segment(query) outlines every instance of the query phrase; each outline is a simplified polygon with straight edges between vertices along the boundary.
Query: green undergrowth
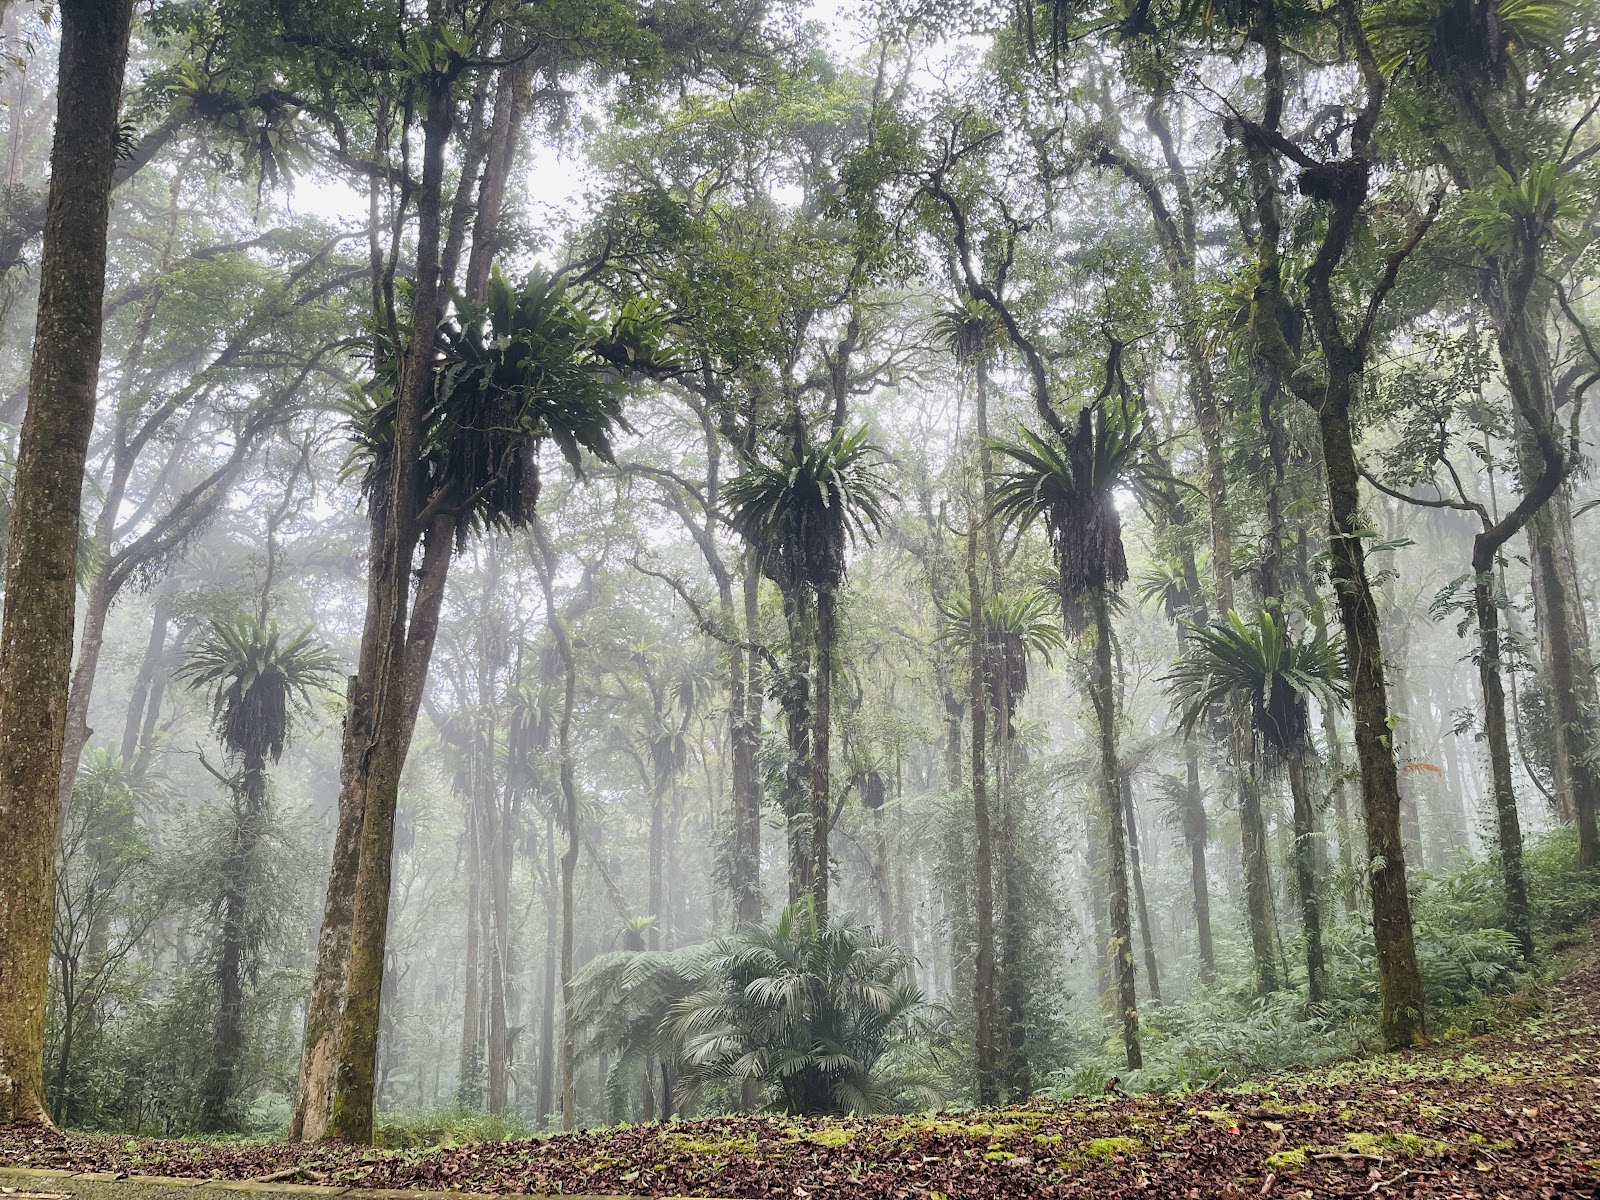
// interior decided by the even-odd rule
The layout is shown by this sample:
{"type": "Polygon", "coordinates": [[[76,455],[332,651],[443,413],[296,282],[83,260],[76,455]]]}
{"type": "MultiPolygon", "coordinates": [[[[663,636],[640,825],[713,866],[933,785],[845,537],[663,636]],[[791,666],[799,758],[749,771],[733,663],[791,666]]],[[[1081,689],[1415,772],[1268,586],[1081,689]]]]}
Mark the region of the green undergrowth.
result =
{"type": "MultiPolygon", "coordinates": [[[[1046,1092],[1057,1099],[1102,1094],[1113,1086],[1128,1093],[1177,1093],[1238,1085],[1253,1077],[1305,1071],[1336,1063],[1348,1077],[1451,1069],[1496,1074],[1497,1069],[1473,1064],[1470,1056],[1437,1062],[1371,1058],[1378,1048],[1376,967],[1369,926],[1355,920],[1332,923],[1325,936],[1330,965],[1328,995],[1320,1004],[1310,1005],[1302,979],[1294,979],[1297,946],[1285,947],[1293,985],[1259,999],[1226,986],[1197,990],[1175,1003],[1147,1006],[1140,1012],[1144,1067],[1130,1072],[1123,1064],[1119,1039],[1111,1039],[1048,1078],[1046,1092]]],[[[1600,873],[1580,871],[1576,864],[1576,837],[1569,831],[1558,831],[1530,840],[1525,854],[1540,962],[1525,964],[1512,937],[1504,931],[1500,880],[1492,862],[1477,862],[1451,873],[1421,877],[1412,893],[1417,954],[1429,1003],[1428,1023],[1436,1040],[1450,1041],[1540,1019],[1546,985],[1567,968],[1562,953],[1581,941],[1600,912],[1600,873]]],[[[1497,1070],[1511,1078],[1516,1068],[1504,1065],[1497,1070]]]]}
{"type": "MultiPolygon", "coordinates": [[[[1185,1094],[1206,1088],[1270,1098],[1275,1078],[1291,1074],[1303,1085],[1436,1079],[1513,1082],[1550,1067],[1533,1051],[1546,1022],[1558,1019],[1547,1011],[1548,985],[1568,969],[1574,947],[1600,912],[1600,876],[1577,871],[1574,836],[1561,831],[1529,841],[1527,858],[1541,961],[1532,968],[1522,962],[1513,942],[1500,930],[1499,879],[1490,865],[1477,863],[1450,874],[1421,878],[1413,891],[1417,945],[1430,1003],[1429,1026],[1441,1053],[1399,1056],[1376,1054],[1376,983],[1369,932],[1357,922],[1338,922],[1328,929],[1330,995],[1321,1005],[1309,1005],[1302,983],[1258,999],[1225,986],[1197,991],[1175,1003],[1148,1007],[1141,1013],[1145,1067],[1132,1073],[1122,1066],[1118,1045],[1110,1040],[1046,1079],[1045,1094],[1055,1098],[1099,1096],[1111,1091],[1185,1094]],[[1529,1049],[1497,1044],[1491,1058],[1460,1042],[1514,1026],[1529,1049]]],[[[450,1109],[385,1111],[374,1133],[381,1148],[406,1151],[523,1139],[547,1133],[525,1118],[450,1109]]],[[[999,1141],[1030,1131],[1040,1113],[1021,1108],[980,1113],[944,1111],[887,1120],[880,1133],[892,1141],[930,1134],[999,1141]]],[[[853,1125],[796,1123],[782,1142],[802,1141],[826,1149],[848,1146],[857,1134],[853,1125]]],[[[724,1159],[757,1151],[756,1144],[738,1135],[703,1145],[668,1127],[662,1136],[678,1148],[724,1159]]],[[[1084,1153],[1094,1156],[1107,1148],[1087,1146],[1084,1153]]],[[[1291,943],[1285,953],[1292,964],[1297,950],[1291,943]]]]}
{"type": "Polygon", "coordinates": [[[374,1124],[374,1145],[384,1149],[407,1150],[520,1140],[537,1136],[543,1131],[531,1121],[513,1114],[496,1115],[459,1107],[436,1109],[400,1109],[383,1112],[374,1124]]]}

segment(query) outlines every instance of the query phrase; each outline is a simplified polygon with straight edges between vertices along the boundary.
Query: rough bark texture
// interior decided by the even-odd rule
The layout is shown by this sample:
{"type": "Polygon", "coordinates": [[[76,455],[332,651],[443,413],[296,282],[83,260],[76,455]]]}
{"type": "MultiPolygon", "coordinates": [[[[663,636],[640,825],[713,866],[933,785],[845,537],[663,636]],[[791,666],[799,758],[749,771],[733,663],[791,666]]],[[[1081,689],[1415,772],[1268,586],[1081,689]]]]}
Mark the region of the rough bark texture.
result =
{"type": "MultiPolygon", "coordinates": [[[[1544,669],[1555,711],[1556,786],[1564,807],[1570,811],[1578,833],[1580,866],[1600,866],[1600,843],[1595,822],[1600,808],[1600,774],[1593,731],[1597,710],[1594,676],[1576,580],[1570,566],[1571,512],[1563,493],[1558,492],[1528,520],[1527,529],[1536,617],[1544,669]]],[[[1525,344],[1530,340],[1525,330],[1511,329],[1499,338],[1509,391],[1524,390],[1533,395],[1543,392],[1537,361],[1525,344]]],[[[1517,440],[1519,459],[1524,474],[1532,478],[1543,466],[1538,436],[1523,418],[1517,440]]],[[[1543,435],[1550,436],[1547,416],[1543,435]]]]}
{"type": "MultiPolygon", "coordinates": [[[[368,623],[375,622],[378,663],[371,677],[373,722],[366,743],[358,748],[358,772],[366,781],[350,928],[343,1011],[339,1018],[332,1110],[326,1135],[348,1141],[371,1141],[384,958],[390,898],[394,823],[402,767],[408,743],[407,618],[412,557],[417,542],[415,472],[397,468],[388,473],[387,536],[379,558],[372,564],[376,612],[369,610],[368,623]]],[[[423,411],[432,387],[435,334],[440,311],[440,210],[445,154],[453,117],[448,84],[438,79],[430,87],[425,118],[422,176],[418,189],[418,242],[413,307],[415,315],[396,412],[392,462],[412,464],[419,454],[423,411]]]]}
{"type": "Polygon", "coordinates": [[[1426,220],[1391,258],[1382,284],[1358,309],[1357,328],[1347,328],[1346,297],[1335,285],[1335,273],[1356,239],[1373,172],[1373,144],[1388,86],[1364,33],[1355,0],[1339,0],[1337,15],[1358,67],[1364,98],[1350,125],[1347,156],[1304,169],[1300,189],[1316,199],[1327,219],[1304,279],[1308,310],[1325,374],[1321,381],[1298,376],[1304,364],[1284,337],[1278,318],[1282,301],[1281,226],[1276,169],[1264,147],[1279,135],[1285,92],[1283,48],[1274,7],[1257,9],[1249,37],[1262,49],[1265,102],[1258,135],[1246,140],[1259,225],[1257,283],[1250,322],[1261,353],[1317,415],[1327,484],[1332,580],[1345,633],[1356,749],[1361,772],[1383,1037],[1389,1048],[1404,1048],[1424,1036],[1422,983],[1415,952],[1400,826],[1401,801],[1386,691],[1378,609],[1367,572],[1352,414],[1355,386],[1366,363],[1374,321],[1399,270],[1428,229],[1426,220]]]}
{"type": "Polygon", "coordinates": [[[28,404],[18,449],[9,540],[3,627],[0,631],[0,824],[7,836],[0,872],[0,1120],[44,1118],[43,1053],[53,870],[59,815],[58,788],[71,664],[82,485],[95,408],[103,325],[107,227],[121,93],[132,15],[132,0],[62,0],[57,118],[52,153],[28,404]]]}
{"type": "Polygon", "coordinates": [[[785,769],[785,786],[783,804],[788,842],[788,904],[798,903],[812,888],[812,863],[807,796],[806,764],[810,757],[810,636],[804,597],[785,595],[784,608],[789,639],[789,659],[780,697],[785,717],[789,754],[785,769]]]}
{"type": "Polygon", "coordinates": [[[830,588],[820,588],[816,599],[815,666],[812,694],[809,774],[811,881],[818,921],[826,921],[829,912],[831,797],[831,701],[833,684],[837,597],[830,588]]]}
{"type": "MultiPolygon", "coordinates": [[[[1275,955],[1274,917],[1267,831],[1261,803],[1261,783],[1253,760],[1240,771],[1240,826],[1248,927],[1256,976],[1256,987],[1258,995],[1266,995],[1280,986],[1275,955]]],[[[1245,740],[1236,734],[1235,745],[1245,740]]]]}
{"type": "Polygon", "coordinates": [[[1293,854],[1297,890],[1300,904],[1308,984],[1308,998],[1314,1004],[1325,999],[1325,957],[1323,941],[1319,873],[1317,867],[1317,848],[1316,795],[1313,782],[1314,751],[1307,736],[1298,740],[1289,750],[1287,763],[1293,808],[1293,854]]]}
{"type": "Polygon", "coordinates": [[[1332,377],[1320,416],[1329,490],[1334,583],[1345,633],[1357,755],[1361,770],[1374,934],[1378,965],[1382,1031],[1386,1045],[1395,1048],[1411,1045],[1424,1035],[1423,993],[1415,951],[1401,831],[1398,773],[1390,731],[1377,606],[1367,575],[1359,509],[1358,476],[1349,415],[1349,378],[1345,377],[1338,389],[1332,377]]]}
{"type": "Polygon", "coordinates": [[[998,1098],[995,1033],[996,1013],[994,931],[993,859],[988,798],[987,740],[988,708],[984,667],[984,644],[978,623],[983,605],[977,565],[977,538],[973,534],[968,538],[967,575],[972,618],[970,645],[970,702],[972,723],[971,778],[974,824],[976,937],[974,998],[976,1057],[975,1072],[979,1104],[994,1104],[998,1098]]]}
{"type": "Polygon", "coordinates": [[[1142,1067],[1132,939],[1127,849],[1124,824],[1121,819],[1120,772],[1116,743],[1110,602],[1104,594],[1091,596],[1094,613],[1094,655],[1090,675],[1090,690],[1096,718],[1100,763],[1098,797],[1104,829],[1107,833],[1110,945],[1117,1000],[1117,1012],[1129,1070],[1142,1067]]]}

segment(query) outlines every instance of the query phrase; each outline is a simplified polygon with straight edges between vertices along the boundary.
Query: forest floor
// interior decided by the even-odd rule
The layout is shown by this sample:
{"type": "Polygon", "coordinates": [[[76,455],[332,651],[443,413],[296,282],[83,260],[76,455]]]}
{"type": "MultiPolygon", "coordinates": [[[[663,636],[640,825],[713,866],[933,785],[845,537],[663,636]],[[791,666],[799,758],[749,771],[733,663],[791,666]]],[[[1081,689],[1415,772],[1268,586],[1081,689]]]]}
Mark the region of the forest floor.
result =
{"type": "Polygon", "coordinates": [[[725,1197],[849,1197],[864,1200],[986,1200],[1004,1197],[1336,1197],[1381,1196],[1492,1198],[1600,1196],[1600,953],[1590,944],[1560,984],[1511,997],[1500,1029],[1407,1053],[1346,1061],[1303,1074],[1264,1077],[1237,1088],[1178,1096],[1116,1096],[933,1115],[816,1121],[734,1117],[586,1132],[521,1141],[407,1152],[271,1142],[209,1143],[64,1133],[32,1127],[0,1127],[0,1165],[215,1179],[331,1184],[340,1187],[488,1192],[725,1197]]]}

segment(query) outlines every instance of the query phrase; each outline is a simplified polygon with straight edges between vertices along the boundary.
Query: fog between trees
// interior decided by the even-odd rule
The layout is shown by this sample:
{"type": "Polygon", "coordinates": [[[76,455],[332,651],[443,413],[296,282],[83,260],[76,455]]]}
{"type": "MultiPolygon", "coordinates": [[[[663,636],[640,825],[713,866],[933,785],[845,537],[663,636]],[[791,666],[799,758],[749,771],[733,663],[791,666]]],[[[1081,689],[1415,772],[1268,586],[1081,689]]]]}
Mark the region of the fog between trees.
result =
{"type": "Polygon", "coordinates": [[[1465,1027],[1598,910],[1594,488],[1596,87],[1591,6],[1344,0],[1326,7],[886,4],[820,13],[756,0],[250,3],[4,4],[1,392],[9,525],[0,732],[0,1117],[136,1132],[269,1132],[390,1143],[724,1111],[870,1112],[1205,1083],[1465,1027]]]}

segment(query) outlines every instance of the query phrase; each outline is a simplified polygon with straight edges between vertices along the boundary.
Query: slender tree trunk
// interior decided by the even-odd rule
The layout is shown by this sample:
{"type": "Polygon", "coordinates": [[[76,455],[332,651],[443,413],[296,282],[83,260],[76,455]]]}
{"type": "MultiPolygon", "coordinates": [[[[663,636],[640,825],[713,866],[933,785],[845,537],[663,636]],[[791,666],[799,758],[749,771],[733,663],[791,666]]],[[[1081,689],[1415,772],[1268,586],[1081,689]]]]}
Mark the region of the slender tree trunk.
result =
{"type": "Polygon", "coordinates": [[[1143,878],[1137,821],[1131,778],[1124,772],[1120,784],[1122,817],[1126,831],[1130,867],[1135,904],[1138,914],[1144,963],[1148,979],[1147,986],[1152,1003],[1159,1004],[1161,1000],[1158,968],[1143,878]]]}
{"type": "MultiPolygon", "coordinates": [[[[1331,574],[1346,639],[1356,749],[1361,772],[1383,1037],[1390,1049],[1405,1048],[1424,1036],[1423,993],[1415,951],[1400,829],[1400,796],[1385,687],[1379,616],[1366,569],[1359,473],[1351,416],[1355,385],[1366,362],[1371,318],[1353,335],[1347,330],[1332,277],[1354,241],[1372,175],[1371,143],[1384,103],[1386,84],[1358,27],[1346,30],[1360,69],[1366,99],[1349,132],[1349,156],[1338,161],[1341,186],[1319,203],[1326,219],[1315,255],[1305,275],[1306,304],[1326,375],[1318,386],[1292,382],[1302,363],[1283,335],[1278,313],[1282,299],[1280,179],[1264,138],[1246,139],[1257,219],[1257,279],[1250,322],[1263,353],[1317,414],[1329,500],[1331,574]]],[[[1262,49],[1263,106],[1260,127],[1276,136],[1281,127],[1286,89],[1278,10],[1266,5],[1254,11],[1249,38],[1262,49]]],[[[1343,20],[1356,21],[1355,5],[1340,7],[1343,20]]],[[[1369,302],[1380,306],[1384,295],[1375,291],[1369,302]]]]}
{"type": "MultiPolygon", "coordinates": [[[[394,825],[401,773],[410,732],[408,725],[407,614],[412,563],[419,532],[415,527],[416,473],[409,469],[421,449],[422,416],[433,382],[436,331],[441,309],[440,262],[441,204],[445,151],[454,118],[448,83],[436,79],[430,84],[426,105],[422,176],[417,193],[418,239],[413,328],[398,399],[388,485],[386,537],[381,556],[372,565],[377,612],[369,611],[368,622],[376,620],[377,669],[371,677],[372,719],[356,755],[363,801],[342,1010],[338,1023],[332,1108],[325,1134],[336,1139],[364,1143],[371,1141],[383,972],[390,897],[394,825]]],[[[357,722],[347,718],[346,742],[357,722]]]]}
{"type": "Polygon", "coordinates": [[[97,573],[89,590],[78,640],[78,654],[70,682],[57,801],[61,811],[65,814],[78,773],[79,761],[92,733],[88,724],[89,704],[103,644],[106,623],[113,597],[112,582],[107,571],[103,569],[97,573]]]}
{"type": "Polygon", "coordinates": [[[43,1050],[60,774],[72,651],[81,498],[88,444],[93,427],[103,326],[107,228],[120,103],[132,15],[132,0],[61,0],[57,105],[28,402],[16,461],[7,560],[3,627],[0,631],[0,822],[8,843],[0,867],[0,1121],[44,1119],[43,1050]]]}
{"type": "MultiPolygon", "coordinates": [[[[1000,1082],[1008,1100],[1027,1097],[1034,1090],[1026,1046],[1029,993],[1024,957],[1029,919],[1026,909],[1018,841],[1018,798],[1010,785],[1010,771],[1001,772],[996,860],[1000,863],[1001,911],[999,933],[999,1036],[1000,1082]]],[[[1002,736],[998,752],[1003,762],[1012,751],[1009,742],[1002,736]]],[[[1001,712],[1008,707],[1002,698],[1001,712]]]]}
{"type": "Polygon", "coordinates": [[[496,823],[496,841],[490,848],[491,916],[489,971],[488,1053],[487,1091],[488,1111],[496,1116],[505,1113],[509,1099],[510,1043],[508,1008],[512,973],[510,937],[510,904],[509,881],[515,837],[503,818],[496,823]]]}
{"type": "MultiPolygon", "coordinates": [[[[480,1008],[480,991],[482,972],[481,940],[482,920],[482,862],[479,806],[475,795],[468,795],[466,846],[468,872],[464,936],[462,1024],[456,1104],[475,1111],[482,1103],[480,1008]]],[[[469,792],[476,791],[469,783],[469,792]]]]}
{"type": "Polygon", "coordinates": [[[784,807],[788,838],[789,872],[789,904],[798,903],[813,887],[806,771],[811,754],[810,739],[810,634],[804,597],[785,595],[784,606],[789,638],[789,659],[781,697],[788,737],[789,760],[786,765],[784,807]]]}
{"type": "MultiPolygon", "coordinates": [[[[1274,946],[1274,916],[1267,830],[1261,802],[1261,781],[1254,751],[1247,756],[1240,755],[1240,827],[1247,915],[1258,995],[1264,996],[1280,987],[1274,946]]],[[[1232,739],[1237,749],[1249,735],[1236,730],[1232,739]]]]}
{"type": "Polygon", "coordinates": [[[830,589],[819,589],[816,603],[815,654],[815,679],[811,712],[809,791],[811,807],[810,837],[812,886],[820,922],[828,918],[831,865],[829,839],[831,820],[831,703],[834,667],[834,644],[836,636],[836,597],[830,589]]]}
{"type": "Polygon", "coordinates": [[[1379,976],[1381,1023],[1385,1044],[1394,1049],[1412,1045],[1425,1035],[1422,984],[1415,951],[1400,822],[1400,797],[1397,768],[1391,737],[1378,612],[1366,568],[1359,494],[1359,478],[1350,419],[1351,378],[1335,358],[1319,415],[1330,502],[1332,574],[1346,640],[1357,754],[1361,769],[1374,934],[1379,976]]]}
{"type": "Polygon", "coordinates": [[[145,712],[150,700],[157,671],[161,669],[170,621],[170,603],[174,588],[170,582],[165,582],[157,592],[153,608],[150,633],[130,697],[120,748],[120,756],[124,766],[131,766],[137,755],[145,712]]]}
{"type": "Polygon", "coordinates": [[[1488,555],[1474,554],[1474,602],[1479,642],[1478,669],[1483,701],[1483,724],[1491,768],[1507,931],[1517,938],[1525,961],[1533,961],[1534,947],[1523,853],[1523,843],[1515,790],[1501,673],[1503,668],[1497,604],[1494,593],[1493,552],[1488,555]]]}
{"type": "MultiPolygon", "coordinates": [[[[745,656],[746,677],[741,728],[748,781],[739,801],[742,819],[746,829],[743,845],[742,889],[737,907],[740,922],[752,926],[760,924],[763,913],[761,879],[761,813],[762,785],[757,757],[763,730],[763,709],[765,698],[765,674],[760,656],[752,651],[745,656]]],[[[753,644],[757,642],[760,629],[759,594],[760,574],[748,565],[743,582],[744,626],[746,639],[753,644]]]]}
{"type": "Polygon", "coordinates": [[[975,1072],[979,1105],[992,1105],[998,1102],[995,1033],[996,1024],[992,855],[988,793],[987,746],[988,699],[986,693],[984,665],[984,641],[981,630],[982,597],[977,564],[977,538],[975,532],[968,537],[967,573],[972,619],[969,624],[971,661],[969,704],[972,716],[971,783],[975,832],[976,910],[976,959],[974,975],[974,996],[976,1057],[975,1072]]]}
{"type": "Polygon", "coordinates": [[[1208,825],[1200,783],[1198,748],[1192,738],[1185,738],[1185,810],[1183,822],[1184,834],[1191,860],[1191,887],[1199,953],[1201,959],[1200,982],[1209,987],[1216,982],[1216,967],[1209,901],[1209,886],[1207,862],[1208,825]]]}
{"type": "Polygon", "coordinates": [[[538,552],[536,556],[550,631],[564,672],[560,717],[557,729],[557,747],[562,827],[566,840],[560,861],[561,918],[560,923],[560,967],[562,1026],[560,1060],[562,1121],[564,1130],[576,1128],[576,1027],[573,1015],[572,981],[574,970],[575,876],[581,843],[580,814],[571,745],[571,735],[576,693],[577,665],[566,623],[554,604],[555,560],[541,524],[536,517],[532,529],[538,552]]]}
{"type": "Polygon", "coordinates": [[[1576,589],[1562,559],[1562,529],[1548,504],[1528,522],[1527,530],[1540,638],[1544,648],[1543,662],[1554,708],[1558,789],[1564,784],[1577,833],[1579,866],[1590,868],[1600,865],[1600,842],[1596,828],[1596,815],[1600,805],[1600,775],[1592,733],[1595,716],[1593,671],[1587,664],[1587,644],[1581,628],[1576,589]]]}
{"type": "Polygon", "coordinates": [[[1110,950],[1115,978],[1118,1014],[1129,1070],[1142,1068],[1129,895],[1128,853],[1121,811],[1121,771],[1117,753],[1112,652],[1112,630],[1109,598],[1101,592],[1090,597],[1094,615],[1093,665],[1090,674],[1090,690],[1096,717],[1100,760],[1099,799],[1108,847],[1109,916],[1111,928],[1110,950]]]}
{"type": "Polygon", "coordinates": [[[1293,857],[1301,912],[1308,983],[1308,997],[1311,1003],[1320,1003],[1325,997],[1325,958],[1322,929],[1319,873],[1317,869],[1316,828],[1316,799],[1311,768],[1313,753],[1308,736],[1300,739],[1289,750],[1287,763],[1293,808],[1293,857]]]}
{"type": "Polygon", "coordinates": [[[254,752],[244,762],[241,783],[233,799],[234,828],[229,831],[230,845],[222,864],[221,923],[216,977],[219,1003],[211,1064],[202,1088],[202,1105],[198,1123],[201,1132],[222,1132],[235,1124],[229,1109],[237,1090],[236,1075],[244,1044],[244,988],[246,975],[248,884],[258,856],[266,818],[266,767],[264,757],[254,752]]]}
{"type": "MultiPolygon", "coordinates": [[[[647,852],[648,896],[648,911],[651,921],[646,937],[647,948],[652,951],[660,950],[662,927],[667,920],[663,899],[665,844],[666,797],[669,786],[669,768],[659,747],[651,746],[652,791],[647,852]]],[[[656,737],[665,736],[664,714],[658,699],[656,737]]]]}
{"type": "Polygon", "coordinates": [[[555,824],[553,815],[547,814],[545,823],[546,907],[545,953],[543,971],[543,992],[539,1031],[539,1057],[536,1087],[536,1109],[540,1126],[547,1126],[554,1107],[554,1074],[555,1052],[554,1017],[556,1006],[556,981],[559,932],[557,888],[557,864],[555,848],[555,824]]]}
{"type": "MultiPolygon", "coordinates": [[[[759,874],[760,814],[759,808],[758,745],[752,736],[754,711],[761,703],[759,695],[752,695],[746,652],[741,644],[728,649],[730,769],[732,790],[729,882],[735,926],[756,926],[761,920],[759,874]]],[[[724,627],[730,630],[738,629],[731,588],[725,588],[721,608],[724,627]]],[[[749,571],[743,581],[747,597],[753,586],[759,587],[759,576],[749,571]]],[[[754,642],[754,630],[747,628],[741,641],[754,642]]]]}

